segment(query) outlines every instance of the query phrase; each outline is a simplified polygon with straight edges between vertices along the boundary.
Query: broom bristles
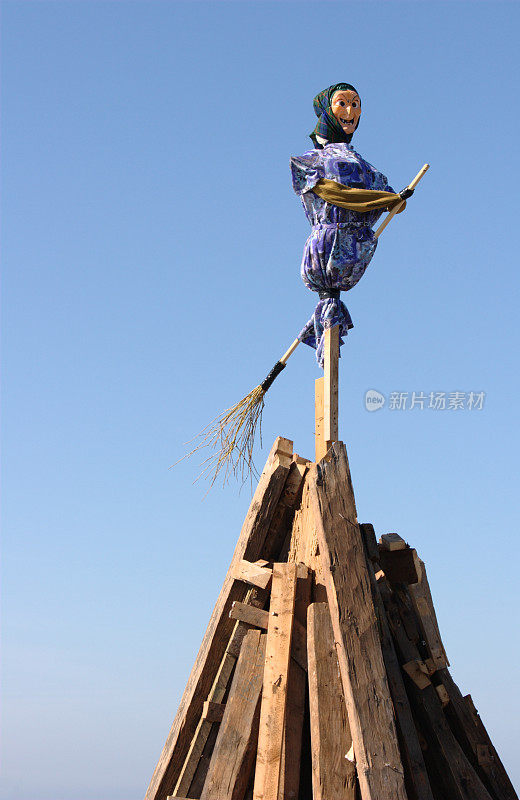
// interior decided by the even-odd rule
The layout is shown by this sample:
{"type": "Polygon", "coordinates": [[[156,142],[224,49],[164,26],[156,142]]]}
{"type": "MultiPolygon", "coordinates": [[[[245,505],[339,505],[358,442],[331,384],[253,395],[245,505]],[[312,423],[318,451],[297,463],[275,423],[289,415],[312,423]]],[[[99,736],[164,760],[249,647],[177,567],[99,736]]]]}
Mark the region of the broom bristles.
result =
{"type": "Polygon", "coordinates": [[[223,471],[223,483],[225,484],[231,475],[241,478],[242,482],[258,474],[253,458],[254,445],[257,434],[261,444],[261,429],[265,390],[259,385],[233,406],[223,412],[194,438],[200,443],[182,458],[187,458],[204,448],[209,448],[215,451],[202,463],[203,469],[197,478],[205,477],[210,479],[211,487],[223,471]]]}

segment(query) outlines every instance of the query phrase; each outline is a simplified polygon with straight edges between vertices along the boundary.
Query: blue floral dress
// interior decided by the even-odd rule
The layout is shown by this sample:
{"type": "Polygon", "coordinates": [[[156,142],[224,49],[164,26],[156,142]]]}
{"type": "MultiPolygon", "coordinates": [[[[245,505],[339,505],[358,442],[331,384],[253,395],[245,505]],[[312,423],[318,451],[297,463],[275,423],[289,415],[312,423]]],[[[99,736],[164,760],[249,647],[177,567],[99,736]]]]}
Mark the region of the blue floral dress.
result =
{"type": "Polygon", "coordinates": [[[323,333],[326,328],[340,325],[340,345],[348,331],[353,326],[349,312],[339,298],[339,291],[348,291],[361,279],[378,245],[372,227],[381,215],[381,210],[361,213],[334,206],[313,193],[312,189],[320,179],[326,178],[350,187],[393,192],[385,176],[366,161],[348,143],[330,143],[319,149],[313,149],[300,156],[291,158],[293,188],[300,197],[307,217],[312,227],[311,233],[305,245],[301,267],[302,280],[309,289],[320,293],[320,299],[311,318],[299,335],[299,340],[317,349],[317,362],[323,367],[323,333]]]}

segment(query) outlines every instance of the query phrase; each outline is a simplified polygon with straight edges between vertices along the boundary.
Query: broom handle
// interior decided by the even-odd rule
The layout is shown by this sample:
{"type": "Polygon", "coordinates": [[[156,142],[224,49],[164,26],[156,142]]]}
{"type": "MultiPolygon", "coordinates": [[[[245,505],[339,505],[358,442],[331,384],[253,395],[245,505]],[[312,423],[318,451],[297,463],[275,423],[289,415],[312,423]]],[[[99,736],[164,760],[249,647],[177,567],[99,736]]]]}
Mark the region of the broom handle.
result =
{"type": "MultiPolygon", "coordinates": [[[[396,214],[403,209],[406,201],[404,200],[391,211],[388,214],[376,231],[373,238],[377,239],[396,214]]],[[[413,190],[429,168],[429,164],[424,164],[424,165],[412,181],[407,188],[413,190]]]]}
{"type": "MultiPolygon", "coordinates": [[[[373,237],[377,239],[399,210],[403,207],[406,201],[404,201],[398,205],[390,212],[376,231],[373,237]]],[[[300,343],[300,339],[295,339],[285,353],[278,361],[285,366],[288,360],[300,343]]],[[[429,168],[429,164],[424,164],[424,165],[411,182],[407,188],[413,190],[429,168]]]]}

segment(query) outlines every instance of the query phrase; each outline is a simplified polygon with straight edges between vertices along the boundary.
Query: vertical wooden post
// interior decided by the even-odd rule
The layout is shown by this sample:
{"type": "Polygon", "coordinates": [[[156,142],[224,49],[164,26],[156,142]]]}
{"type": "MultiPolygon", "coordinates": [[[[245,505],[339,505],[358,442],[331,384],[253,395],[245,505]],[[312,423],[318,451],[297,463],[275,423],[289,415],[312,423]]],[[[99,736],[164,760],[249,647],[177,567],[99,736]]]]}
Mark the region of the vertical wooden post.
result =
{"type": "Polygon", "coordinates": [[[326,451],[339,438],[338,431],[338,379],[339,357],[339,325],[332,328],[326,329],[324,333],[324,378],[323,401],[324,412],[323,435],[325,441],[326,451]]]}
{"type": "Polygon", "coordinates": [[[324,378],[322,377],[315,380],[315,462],[320,461],[326,453],[326,449],[324,435],[324,378]]]}

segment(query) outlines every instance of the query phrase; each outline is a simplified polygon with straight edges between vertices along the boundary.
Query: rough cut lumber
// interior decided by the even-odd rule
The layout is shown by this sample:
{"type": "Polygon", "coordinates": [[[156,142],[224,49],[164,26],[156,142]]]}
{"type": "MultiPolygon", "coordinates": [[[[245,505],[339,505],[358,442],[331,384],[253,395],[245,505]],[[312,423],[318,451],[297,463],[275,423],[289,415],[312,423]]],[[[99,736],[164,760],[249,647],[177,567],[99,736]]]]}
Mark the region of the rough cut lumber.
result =
{"type": "Polygon", "coordinates": [[[389,551],[401,550],[406,548],[406,542],[396,533],[389,533],[383,534],[380,538],[380,547],[389,551]]]}
{"type": "Polygon", "coordinates": [[[252,738],[255,732],[254,720],[260,699],[263,677],[266,635],[252,629],[245,635],[212,756],[203,790],[201,796],[201,800],[241,800],[247,787],[251,762],[252,738]]]}
{"type": "Polygon", "coordinates": [[[286,537],[291,528],[296,506],[298,505],[301,495],[301,491],[305,475],[308,469],[309,462],[294,454],[286,481],[272,518],[264,543],[264,555],[271,561],[283,561],[286,555],[281,553],[286,537]]]}
{"type": "Polygon", "coordinates": [[[303,729],[307,691],[307,653],[306,630],[307,609],[310,601],[312,586],[312,575],[304,564],[297,564],[297,580],[292,644],[288,680],[288,693],[280,779],[279,800],[299,800],[300,766],[303,729]]]}
{"type": "Polygon", "coordinates": [[[309,606],[307,637],[311,743],[312,747],[312,770],[313,800],[356,800],[356,766],[346,757],[352,745],[352,739],[349,727],[328,605],[324,603],[314,603],[309,606]]]}
{"type": "Polygon", "coordinates": [[[246,603],[234,601],[230,610],[230,617],[252,626],[268,630],[269,612],[255,607],[246,603]]]}
{"type": "MultiPolygon", "coordinates": [[[[415,800],[434,800],[419,739],[413,718],[400,667],[389,626],[379,586],[375,576],[373,564],[369,562],[368,566],[373,596],[379,623],[383,656],[397,723],[401,754],[405,771],[405,784],[409,797],[415,800]]],[[[367,543],[365,538],[366,555],[368,560],[368,552],[367,543]]]]}
{"type": "MultiPolygon", "coordinates": [[[[203,712],[180,772],[174,790],[174,794],[181,796],[189,793],[196,797],[201,793],[195,787],[202,788],[217,733],[212,722],[204,718],[203,712]]],[[[239,655],[244,636],[248,628],[245,624],[237,622],[214,680],[206,702],[221,703],[226,693],[230,677],[239,655]]],[[[263,606],[267,598],[267,590],[250,588],[245,596],[248,603],[257,606],[263,606]]]]}
{"type": "Polygon", "coordinates": [[[354,748],[362,800],[380,800],[387,797],[397,800],[406,800],[403,769],[399,752],[392,705],[381,649],[377,619],[372,599],[371,589],[361,536],[357,522],[355,504],[345,445],[339,441],[331,447],[324,459],[310,470],[310,487],[320,550],[320,560],[323,570],[354,748]]]}
{"type": "Polygon", "coordinates": [[[360,523],[359,525],[360,531],[362,535],[365,548],[365,552],[368,559],[373,562],[379,562],[379,550],[373,525],[370,523],[360,523]]]}
{"type": "Polygon", "coordinates": [[[327,450],[332,444],[338,440],[338,395],[339,361],[339,325],[324,330],[324,372],[323,395],[323,436],[327,450]]]}
{"type": "Polygon", "coordinates": [[[225,704],[209,701],[205,701],[203,708],[202,718],[207,720],[213,723],[220,723],[222,719],[224,712],[225,708],[225,704]]]}
{"type": "Polygon", "coordinates": [[[263,565],[267,562],[263,561],[252,563],[244,560],[240,560],[235,569],[235,578],[253,586],[263,589],[267,589],[270,583],[272,576],[272,570],[263,565]]]}
{"type": "Polygon", "coordinates": [[[379,563],[390,583],[398,583],[415,584],[419,581],[420,573],[420,569],[418,570],[418,561],[416,551],[407,546],[403,549],[393,550],[388,550],[384,548],[380,548],[379,555],[379,563]]]}
{"type": "MultiPolygon", "coordinates": [[[[449,726],[441,703],[433,683],[420,690],[413,681],[408,680],[408,693],[412,706],[413,713],[421,733],[428,745],[424,755],[429,774],[441,796],[454,800],[491,800],[490,795],[469,762],[449,726]]],[[[384,597],[388,619],[401,663],[411,660],[420,660],[419,652],[414,643],[410,641],[404,629],[400,615],[401,602],[395,592],[384,597]]]]}
{"type": "Polygon", "coordinates": [[[441,669],[437,674],[449,700],[445,710],[448,721],[459,743],[485,785],[493,796],[505,800],[518,800],[517,795],[498,755],[490,740],[485,728],[473,706],[468,704],[447,669],[441,669]]]}
{"type": "Polygon", "coordinates": [[[203,702],[207,698],[233,629],[234,621],[229,618],[231,603],[235,600],[243,601],[247,590],[243,583],[236,581],[233,576],[236,564],[243,559],[253,562],[263,556],[263,547],[290,469],[292,456],[292,442],[279,436],[274,443],[254,495],[236,547],[231,566],[216,604],[171,729],[146,793],[145,800],[164,800],[173,790],[200,720],[203,702]]]}
{"type": "Polygon", "coordinates": [[[324,456],[327,450],[324,435],[324,378],[322,377],[315,380],[315,458],[316,462],[320,461],[324,456]]]}
{"type": "Polygon", "coordinates": [[[416,561],[419,577],[419,581],[409,586],[409,595],[418,618],[429,650],[434,669],[442,669],[450,665],[447,657],[442,641],[425,568],[424,562],[417,557],[416,561]]]}
{"type": "Polygon", "coordinates": [[[258,747],[254,787],[254,800],[278,800],[280,781],[287,694],[288,674],[295,604],[297,569],[294,563],[274,563],[273,574],[262,695],[258,747]]]}

